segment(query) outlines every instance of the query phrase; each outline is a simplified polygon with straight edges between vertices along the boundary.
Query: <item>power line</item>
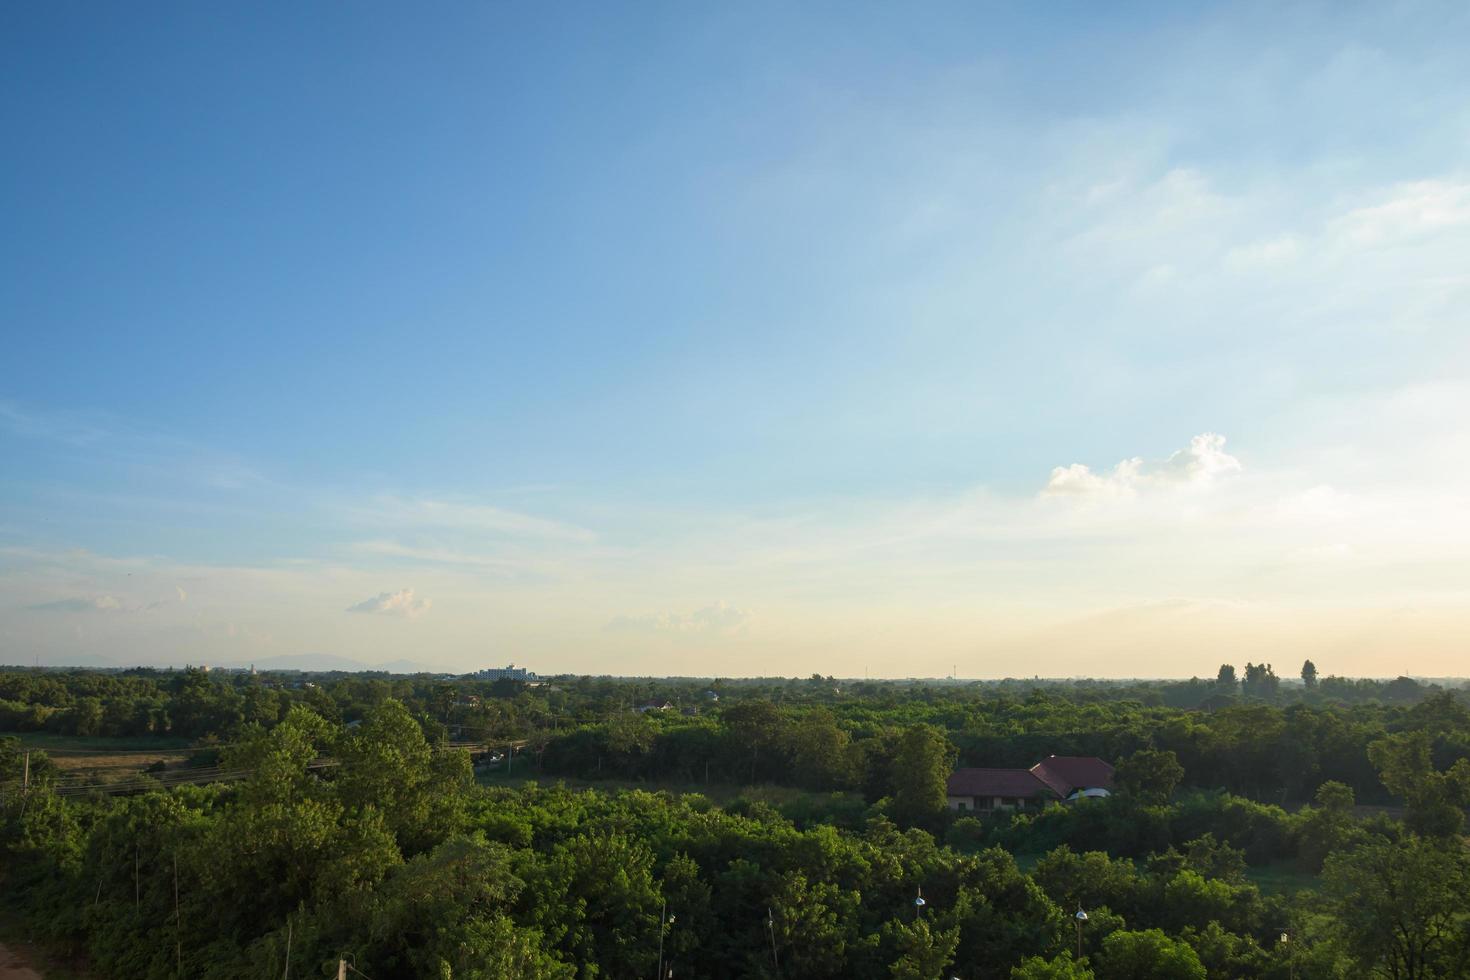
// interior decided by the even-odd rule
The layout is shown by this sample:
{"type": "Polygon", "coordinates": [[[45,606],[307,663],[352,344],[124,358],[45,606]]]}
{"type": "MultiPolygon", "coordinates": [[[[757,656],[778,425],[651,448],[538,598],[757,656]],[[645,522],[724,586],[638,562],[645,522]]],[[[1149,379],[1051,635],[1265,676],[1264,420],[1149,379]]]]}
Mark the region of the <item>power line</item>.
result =
{"type": "Polygon", "coordinates": [[[25,745],[22,741],[23,746],[33,751],[44,752],[48,755],[59,755],[70,754],[87,756],[112,754],[123,755],[144,755],[185,754],[237,747],[248,743],[241,742],[166,748],[109,749],[51,748],[41,745],[25,745]]]}

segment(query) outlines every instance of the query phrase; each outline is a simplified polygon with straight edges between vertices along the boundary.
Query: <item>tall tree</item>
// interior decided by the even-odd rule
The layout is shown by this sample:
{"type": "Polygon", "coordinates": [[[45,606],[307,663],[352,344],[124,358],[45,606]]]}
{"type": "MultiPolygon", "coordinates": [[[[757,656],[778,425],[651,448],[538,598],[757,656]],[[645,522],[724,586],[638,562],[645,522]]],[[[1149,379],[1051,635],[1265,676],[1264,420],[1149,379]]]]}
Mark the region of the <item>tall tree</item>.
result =
{"type": "Polygon", "coordinates": [[[1233,691],[1237,683],[1236,671],[1234,666],[1229,664],[1222,664],[1219,669],[1216,681],[1217,685],[1223,688],[1227,688],[1233,691]]]}
{"type": "Polygon", "coordinates": [[[724,711],[722,720],[733,735],[736,741],[750,755],[750,781],[755,782],[760,751],[777,739],[784,719],[779,709],[769,701],[761,699],[747,699],[724,711]]]}
{"type": "Polygon", "coordinates": [[[1114,783],[1121,794],[1134,797],[1148,803],[1165,803],[1184,776],[1184,770],[1173,751],[1167,750],[1143,749],[1122,760],[1114,775],[1114,783]]]}
{"type": "Polygon", "coordinates": [[[1275,699],[1279,684],[1279,679],[1270,664],[1253,664],[1248,662],[1245,668],[1245,675],[1242,681],[1242,693],[1248,697],[1253,697],[1265,699],[1275,699]]]}
{"type": "Polygon", "coordinates": [[[1317,686],[1318,672],[1314,663],[1309,659],[1304,662],[1301,671],[1301,677],[1305,687],[1309,689],[1313,689],[1317,686]]]}
{"type": "Polygon", "coordinates": [[[1425,731],[1394,733],[1368,746],[1369,758],[1379,771],[1381,782],[1392,792],[1405,798],[1408,804],[1407,825],[1417,833],[1438,837],[1454,837],[1463,829],[1465,808],[1470,802],[1470,759],[1461,758],[1447,771],[1435,771],[1431,756],[1431,738],[1425,731]]]}
{"type": "Polygon", "coordinates": [[[1206,971],[1196,952],[1183,941],[1171,938],[1158,928],[1140,931],[1119,931],[1104,939],[1098,974],[1102,980],[1206,980],[1206,971]]]}
{"type": "Polygon", "coordinates": [[[1356,976],[1388,976],[1397,980],[1464,977],[1470,965],[1470,925],[1463,908],[1465,894],[1470,888],[1470,861],[1462,841],[1436,842],[1412,837],[1398,842],[1378,840],[1350,852],[1333,854],[1326,862],[1322,879],[1330,922],[1340,945],[1357,967],[1356,976]]]}
{"type": "Polygon", "coordinates": [[[894,814],[901,821],[913,824],[931,824],[941,818],[947,805],[947,785],[957,752],[940,730],[928,725],[916,725],[907,729],[900,739],[893,766],[894,800],[894,814]]]}

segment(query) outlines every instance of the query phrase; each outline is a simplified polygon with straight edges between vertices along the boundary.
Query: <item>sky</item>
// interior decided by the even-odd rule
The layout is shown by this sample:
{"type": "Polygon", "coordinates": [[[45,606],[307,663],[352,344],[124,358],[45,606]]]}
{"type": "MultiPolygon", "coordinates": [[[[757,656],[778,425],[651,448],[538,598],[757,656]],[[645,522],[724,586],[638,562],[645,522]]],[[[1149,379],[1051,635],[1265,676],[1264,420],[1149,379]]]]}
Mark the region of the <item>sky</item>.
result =
{"type": "Polygon", "coordinates": [[[1464,3],[1093,4],[196,4],[8,3],[0,16],[0,663],[237,664],[316,656],[465,670],[514,662],[545,673],[1012,677],[1213,675],[1221,662],[1269,661],[1288,677],[1310,656],[1325,675],[1464,675],[1470,617],[1470,13],[1464,3]]]}

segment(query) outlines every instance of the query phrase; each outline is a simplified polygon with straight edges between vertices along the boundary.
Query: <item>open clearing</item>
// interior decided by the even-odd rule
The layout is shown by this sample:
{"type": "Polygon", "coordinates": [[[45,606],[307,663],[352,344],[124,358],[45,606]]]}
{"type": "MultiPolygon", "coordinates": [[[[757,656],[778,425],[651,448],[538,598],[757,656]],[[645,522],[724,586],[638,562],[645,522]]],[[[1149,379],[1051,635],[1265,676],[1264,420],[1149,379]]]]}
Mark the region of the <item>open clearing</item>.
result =
{"type": "Polygon", "coordinates": [[[42,975],[31,968],[19,955],[3,945],[0,945],[0,980],[42,980],[42,975]]]}
{"type": "Polygon", "coordinates": [[[45,751],[49,759],[71,781],[106,783],[133,776],[160,761],[170,770],[184,767],[189,754],[197,749],[191,747],[188,739],[155,736],[123,738],[72,736],[29,732],[25,733],[1,733],[19,738],[24,748],[45,751]]]}

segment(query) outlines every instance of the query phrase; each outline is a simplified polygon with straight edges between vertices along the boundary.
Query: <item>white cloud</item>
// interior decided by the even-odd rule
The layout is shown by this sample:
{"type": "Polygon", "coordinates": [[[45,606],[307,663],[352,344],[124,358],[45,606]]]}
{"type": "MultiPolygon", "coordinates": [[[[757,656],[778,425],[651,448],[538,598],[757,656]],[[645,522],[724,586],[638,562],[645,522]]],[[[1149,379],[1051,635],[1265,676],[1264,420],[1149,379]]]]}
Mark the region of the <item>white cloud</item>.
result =
{"type": "Polygon", "coordinates": [[[456,565],[513,569],[520,567],[522,563],[511,559],[431,545],[411,545],[388,539],[377,539],[354,543],[352,549],[360,554],[391,558],[399,558],[432,564],[456,565]]]}
{"type": "Polygon", "coordinates": [[[1442,179],[1412,182],[1396,185],[1380,201],[1348,211],[1328,224],[1328,234],[1332,238],[1362,247],[1378,247],[1390,245],[1470,224],[1470,183],[1442,179]]]}
{"type": "Polygon", "coordinates": [[[613,630],[642,631],[683,634],[726,635],[737,633],[746,628],[750,614],[721,600],[714,604],[686,613],[665,613],[656,615],[636,617],[622,616],[609,623],[607,628],[613,630]]]}
{"type": "Polygon", "coordinates": [[[538,538],[571,542],[588,542],[595,539],[595,533],[578,526],[487,505],[428,499],[418,499],[386,495],[375,498],[368,506],[354,508],[351,515],[361,523],[377,526],[486,532],[498,535],[538,538]]]}
{"type": "Polygon", "coordinates": [[[1160,488],[1207,488],[1220,477],[1241,471],[1239,459],[1224,451],[1225,437],[1215,433],[1203,433],[1192,438],[1188,447],[1174,452],[1167,459],[1156,465],[1147,464],[1140,456],[1118,462],[1110,471],[1094,472],[1087,464],[1075,463],[1054,468],[1042,492],[1044,496],[1122,497],[1135,495],[1142,490],[1160,488]]]}
{"type": "Polygon", "coordinates": [[[128,611],[120,599],[112,595],[100,595],[93,597],[72,597],[33,604],[27,607],[32,610],[41,611],[70,612],[119,612],[128,611]]]}
{"type": "Polygon", "coordinates": [[[409,588],[390,593],[384,592],[348,607],[346,611],[350,613],[381,613],[414,619],[428,612],[432,604],[432,600],[428,598],[417,598],[413,589],[409,588]]]}
{"type": "Polygon", "coordinates": [[[1231,248],[1226,254],[1224,260],[1227,267],[1238,270],[1267,269],[1289,265],[1298,259],[1303,249],[1300,237],[1288,233],[1231,248]]]}
{"type": "Polygon", "coordinates": [[[1354,548],[1346,542],[1335,542],[1330,544],[1316,545],[1294,549],[1287,554],[1287,559],[1292,562],[1305,563],[1329,563],[1345,561],[1351,559],[1354,555],[1354,548]]]}

